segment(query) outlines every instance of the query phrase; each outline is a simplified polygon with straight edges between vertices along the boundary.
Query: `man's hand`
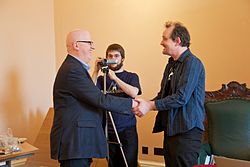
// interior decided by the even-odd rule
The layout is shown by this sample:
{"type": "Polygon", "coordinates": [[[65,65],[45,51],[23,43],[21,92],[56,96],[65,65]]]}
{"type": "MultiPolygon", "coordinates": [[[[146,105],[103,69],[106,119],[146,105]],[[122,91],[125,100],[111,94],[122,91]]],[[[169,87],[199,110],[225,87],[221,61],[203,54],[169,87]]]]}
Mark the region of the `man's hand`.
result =
{"type": "Polygon", "coordinates": [[[101,68],[100,62],[102,61],[102,58],[98,57],[95,61],[94,72],[97,72],[98,73],[101,68]]]}
{"type": "Polygon", "coordinates": [[[96,84],[99,71],[101,68],[100,62],[103,60],[101,58],[97,58],[99,59],[96,59],[94,69],[92,75],[92,79],[95,84],[96,84]]]}
{"type": "Polygon", "coordinates": [[[136,100],[132,99],[132,107],[133,109],[139,105],[139,104],[136,100]]]}
{"type": "Polygon", "coordinates": [[[133,99],[133,103],[132,112],[139,117],[142,117],[144,115],[140,112],[139,107],[139,102],[135,99],[133,99]],[[135,104],[136,104],[136,105],[135,106],[135,104]]]}
{"type": "Polygon", "coordinates": [[[141,117],[145,115],[150,111],[155,109],[155,106],[154,101],[148,101],[141,99],[137,98],[139,99],[135,99],[139,104],[137,107],[133,108],[133,112],[138,116],[141,117]]]}
{"type": "Polygon", "coordinates": [[[117,77],[114,71],[110,69],[109,70],[108,74],[110,79],[116,81],[117,77]]]}

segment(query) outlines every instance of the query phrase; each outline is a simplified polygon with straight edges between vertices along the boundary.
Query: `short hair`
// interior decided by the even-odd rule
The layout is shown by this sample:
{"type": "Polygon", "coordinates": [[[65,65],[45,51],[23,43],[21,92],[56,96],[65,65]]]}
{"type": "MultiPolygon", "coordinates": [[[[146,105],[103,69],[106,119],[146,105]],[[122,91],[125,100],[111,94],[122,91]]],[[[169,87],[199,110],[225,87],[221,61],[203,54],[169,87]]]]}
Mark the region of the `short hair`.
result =
{"type": "Polygon", "coordinates": [[[171,37],[172,40],[175,40],[178,36],[181,40],[181,44],[180,45],[184,47],[184,46],[189,47],[190,45],[190,35],[187,29],[183,24],[179,22],[175,22],[167,21],[165,24],[165,28],[169,28],[173,26],[173,29],[170,37],[171,37]]]}
{"type": "Polygon", "coordinates": [[[108,52],[113,51],[118,51],[121,55],[122,59],[126,58],[125,57],[125,51],[123,47],[121,45],[117,44],[113,44],[109,45],[106,51],[106,58],[108,56],[108,52]]]}

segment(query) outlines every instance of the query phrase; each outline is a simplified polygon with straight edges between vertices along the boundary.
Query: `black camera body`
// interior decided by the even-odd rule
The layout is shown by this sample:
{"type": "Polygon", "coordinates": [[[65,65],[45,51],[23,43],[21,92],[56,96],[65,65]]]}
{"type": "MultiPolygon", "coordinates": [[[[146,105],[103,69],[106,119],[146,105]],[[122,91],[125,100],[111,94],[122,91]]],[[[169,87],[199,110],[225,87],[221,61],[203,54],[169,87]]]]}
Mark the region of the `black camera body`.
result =
{"type": "Polygon", "coordinates": [[[102,67],[108,66],[110,64],[117,64],[117,60],[111,60],[113,59],[109,60],[108,60],[104,58],[104,59],[101,60],[98,64],[102,67]]]}
{"type": "Polygon", "coordinates": [[[99,62],[98,63],[101,67],[106,66],[108,66],[107,61],[109,60],[105,59],[103,59],[99,62]]]}

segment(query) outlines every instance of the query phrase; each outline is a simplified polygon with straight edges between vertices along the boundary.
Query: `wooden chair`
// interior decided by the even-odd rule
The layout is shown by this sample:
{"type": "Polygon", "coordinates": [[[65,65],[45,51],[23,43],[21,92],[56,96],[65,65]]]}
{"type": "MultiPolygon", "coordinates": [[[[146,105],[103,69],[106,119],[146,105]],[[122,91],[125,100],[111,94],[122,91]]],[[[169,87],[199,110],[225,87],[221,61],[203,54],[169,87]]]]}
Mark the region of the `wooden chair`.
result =
{"type": "Polygon", "coordinates": [[[204,143],[208,143],[210,147],[206,150],[212,154],[232,158],[246,160],[250,160],[250,89],[246,88],[246,84],[241,84],[235,81],[233,81],[227,84],[223,84],[221,89],[216,91],[206,91],[205,102],[206,119],[204,123],[205,127],[204,143]]]}

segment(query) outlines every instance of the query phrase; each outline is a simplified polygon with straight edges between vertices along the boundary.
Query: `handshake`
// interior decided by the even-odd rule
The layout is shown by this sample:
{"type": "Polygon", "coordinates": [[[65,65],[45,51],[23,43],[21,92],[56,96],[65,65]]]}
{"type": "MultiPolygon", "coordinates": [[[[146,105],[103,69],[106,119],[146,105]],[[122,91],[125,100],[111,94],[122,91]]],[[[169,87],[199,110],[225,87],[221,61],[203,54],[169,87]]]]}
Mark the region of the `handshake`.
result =
{"type": "Polygon", "coordinates": [[[156,110],[155,103],[154,101],[149,101],[142,99],[138,98],[134,98],[136,99],[133,99],[132,110],[133,113],[139,117],[143,117],[145,115],[150,111],[152,110],[156,110]]]}

